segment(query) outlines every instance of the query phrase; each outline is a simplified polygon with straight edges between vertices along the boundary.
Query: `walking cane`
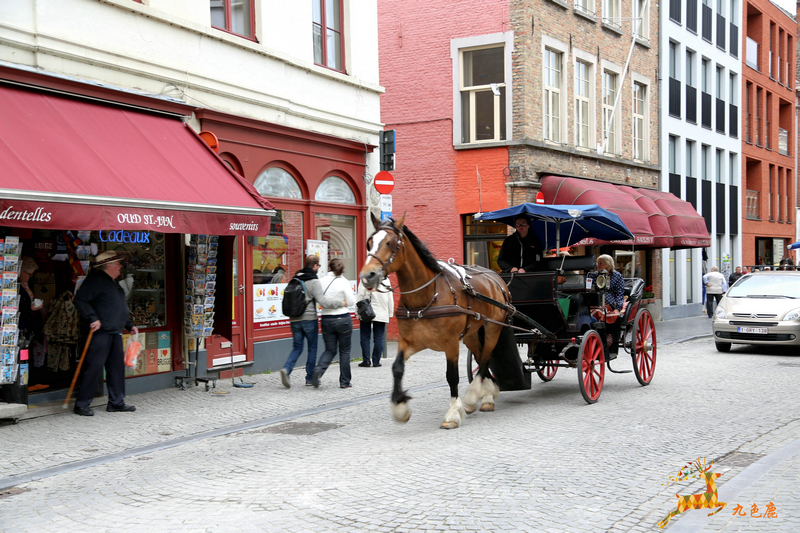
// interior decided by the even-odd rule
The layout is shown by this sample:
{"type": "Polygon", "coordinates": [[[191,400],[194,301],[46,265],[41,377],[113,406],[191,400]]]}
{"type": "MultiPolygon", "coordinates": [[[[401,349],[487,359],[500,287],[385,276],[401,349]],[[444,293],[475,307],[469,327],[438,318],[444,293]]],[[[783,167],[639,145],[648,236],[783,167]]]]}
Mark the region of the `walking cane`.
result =
{"type": "Polygon", "coordinates": [[[63,405],[62,404],[62,409],[67,409],[75,385],[79,374],[93,334],[95,330],[90,330],[87,340],[80,358],[74,375],[69,389],[68,394],[63,405]]]}

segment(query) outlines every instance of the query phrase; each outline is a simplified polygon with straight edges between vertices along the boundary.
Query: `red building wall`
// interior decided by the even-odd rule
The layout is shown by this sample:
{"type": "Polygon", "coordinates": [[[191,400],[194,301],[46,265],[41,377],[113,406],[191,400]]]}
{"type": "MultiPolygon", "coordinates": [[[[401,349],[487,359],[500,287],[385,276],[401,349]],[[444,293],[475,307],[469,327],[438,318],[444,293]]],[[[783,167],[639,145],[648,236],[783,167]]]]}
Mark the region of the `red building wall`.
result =
{"type": "MultiPolygon", "coordinates": [[[[396,184],[392,193],[394,216],[406,213],[406,222],[439,259],[463,262],[462,215],[507,207],[504,169],[508,167],[508,151],[506,147],[484,148],[456,151],[453,147],[453,71],[451,53],[451,39],[505,32],[509,30],[508,0],[382,0],[378,3],[380,82],[387,92],[381,97],[381,115],[386,129],[396,129],[396,169],[392,172],[396,184]],[[479,190],[477,171],[481,177],[479,190]]],[[[396,325],[389,325],[389,338],[397,338],[396,325]]]]}

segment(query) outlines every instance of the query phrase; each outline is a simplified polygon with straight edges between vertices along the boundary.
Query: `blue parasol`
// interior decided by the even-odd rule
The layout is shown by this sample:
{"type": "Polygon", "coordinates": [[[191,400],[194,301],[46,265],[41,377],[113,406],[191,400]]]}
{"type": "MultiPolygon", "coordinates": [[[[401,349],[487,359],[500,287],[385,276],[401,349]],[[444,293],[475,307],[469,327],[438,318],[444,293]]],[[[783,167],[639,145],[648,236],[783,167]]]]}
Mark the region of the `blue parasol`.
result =
{"type": "Polygon", "coordinates": [[[800,241],[799,241],[792,244],[787,247],[789,249],[800,249],[800,241]]]}
{"type": "Polygon", "coordinates": [[[623,241],[635,238],[617,215],[594,204],[586,205],[550,205],[526,203],[499,210],[475,215],[476,220],[493,220],[513,226],[518,216],[527,216],[531,221],[531,229],[544,245],[546,249],[551,249],[549,243],[556,242],[556,248],[571,245],[589,237],[607,241],[623,241]]]}

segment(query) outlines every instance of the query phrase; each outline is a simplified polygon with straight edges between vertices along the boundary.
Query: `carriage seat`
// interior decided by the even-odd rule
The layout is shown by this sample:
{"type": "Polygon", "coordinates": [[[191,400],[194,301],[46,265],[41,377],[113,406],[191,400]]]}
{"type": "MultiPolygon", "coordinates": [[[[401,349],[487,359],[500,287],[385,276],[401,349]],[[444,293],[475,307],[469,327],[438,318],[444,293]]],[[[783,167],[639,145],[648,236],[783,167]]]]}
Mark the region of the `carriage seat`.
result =
{"type": "Polygon", "coordinates": [[[627,301],[632,305],[641,300],[644,288],[644,281],[640,278],[624,278],[624,295],[627,301]]]}
{"type": "Polygon", "coordinates": [[[630,316],[634,310],[638,311],[638,304],[642,297],[644,286],[644,281],[640,278],[625,278],[624,281],[625,286],[623,295],[625,299],[625,303],[623,307],[622,316],[622,323],[627,324],[630,320],[630,316]]]}

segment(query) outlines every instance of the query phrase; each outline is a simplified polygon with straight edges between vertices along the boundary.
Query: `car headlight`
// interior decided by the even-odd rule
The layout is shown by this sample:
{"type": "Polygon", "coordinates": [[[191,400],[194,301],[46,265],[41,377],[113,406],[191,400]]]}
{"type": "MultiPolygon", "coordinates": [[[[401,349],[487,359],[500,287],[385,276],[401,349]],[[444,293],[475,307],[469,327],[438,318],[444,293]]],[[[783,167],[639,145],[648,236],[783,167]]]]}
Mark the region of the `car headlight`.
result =
{"type": "Polygon", "coordinates": [[[783,320],[787,321],[794,320],[800,320],[800,308],[797,308],[790,311],[784,316],[783,320]]]}
{"type": "Polygon", "coordinates": [[[720,319],[727,319],[727,315],[725,310],[722,306],[718,306],[715,313],[715,318],[720,319]]]}

